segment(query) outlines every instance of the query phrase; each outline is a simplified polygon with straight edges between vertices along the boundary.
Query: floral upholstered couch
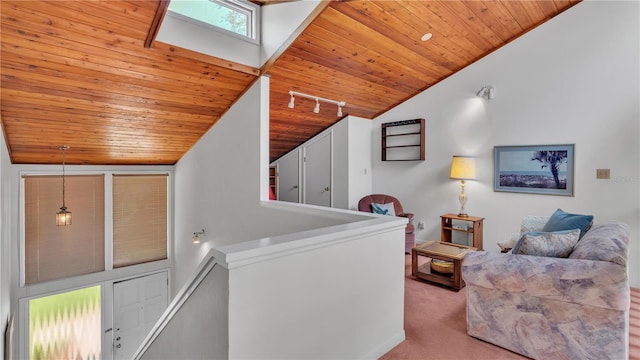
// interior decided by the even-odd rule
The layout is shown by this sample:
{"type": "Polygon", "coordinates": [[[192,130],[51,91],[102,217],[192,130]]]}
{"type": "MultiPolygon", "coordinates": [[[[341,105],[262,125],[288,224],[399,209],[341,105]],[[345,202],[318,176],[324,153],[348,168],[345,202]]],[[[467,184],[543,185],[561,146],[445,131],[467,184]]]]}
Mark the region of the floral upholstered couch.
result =
{"type": "Polygon", "coordinates": [[[628,359],[628,349],[630,294],[627,263],[629,236],[626,224],[615,221],[592,225],[576,243],[566,258],[508,253],[470,252],[462,262],[462,275],[467,287],[467,333],[472,336],[535,359],[628,359]]]}

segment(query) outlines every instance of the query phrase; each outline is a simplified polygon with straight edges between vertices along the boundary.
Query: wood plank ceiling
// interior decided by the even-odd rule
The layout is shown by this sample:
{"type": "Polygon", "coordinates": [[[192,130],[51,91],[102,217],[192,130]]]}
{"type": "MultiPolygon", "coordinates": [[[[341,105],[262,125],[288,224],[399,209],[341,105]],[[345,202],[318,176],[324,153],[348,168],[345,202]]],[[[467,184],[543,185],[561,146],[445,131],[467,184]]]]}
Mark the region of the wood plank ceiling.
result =
{"type": "MultiPolygon", "coordinates": [[[[357,1],[331,2],[277,59],[261,70],[215,58],[157,42],[150,48],[143,47],[160,4],[160,0],[43,1],[1,0],[0,5],[1,20],[0,48],[0,117],[13,164],[60,163],[59,145],[66,144],[72,148],[66,154],[68,164],[174,164],[228,109],[262,72],[271,76],[271,160],[275,159],[339,120],[335,106],[322,103],[318,115],[312,112],[315,102],[299,98],[294,109],[287,108],[290,90],[347,102],[344,113],[371,119],[442,80],[572,6],[577,0],[535,1],[461,1],[457,0],[403,1],[357,1]],[[428,32],[434,35],[425,43],[419,39],[428,32]]],[[[279,1],[265,1],[265,6],[279,1]]]]}

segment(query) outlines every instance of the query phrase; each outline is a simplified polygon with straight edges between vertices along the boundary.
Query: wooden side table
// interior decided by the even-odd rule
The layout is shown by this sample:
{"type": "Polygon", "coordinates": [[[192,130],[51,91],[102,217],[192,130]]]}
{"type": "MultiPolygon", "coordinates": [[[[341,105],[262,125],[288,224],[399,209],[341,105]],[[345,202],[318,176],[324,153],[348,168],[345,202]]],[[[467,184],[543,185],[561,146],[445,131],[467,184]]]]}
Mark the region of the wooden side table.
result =
{"type": "Polygon", "coordinates": [[[462,217],[455,214],[450,213],[448,214],[441,215],[441,241],[450,243],[452,240],[452,232],[456,231],[460,232],[469,233],[472,235],[472,246],[480,250],[483,250],[483,217],[467,216],[462,217]],[[469,222],[471,226],[461,227],[455,225],[453,221],[460,221],[469,222]]]}
{"type": "Polygon", "coordinates": [[[463,288],[465,284],[461,276],[461,266],[464,256],[470,251],[476,250],[476,248],[452,243],[440,242],[436,240],[432,240],[417,246],[412,249],[412,276],[421,279],[437,283],[451,287],[457,290],[463,288]],[[419,256],[453,262],[453,274],[444,274],[432,271],[430,261],[422,265],[418,266],[418,258],[419,256]]]}

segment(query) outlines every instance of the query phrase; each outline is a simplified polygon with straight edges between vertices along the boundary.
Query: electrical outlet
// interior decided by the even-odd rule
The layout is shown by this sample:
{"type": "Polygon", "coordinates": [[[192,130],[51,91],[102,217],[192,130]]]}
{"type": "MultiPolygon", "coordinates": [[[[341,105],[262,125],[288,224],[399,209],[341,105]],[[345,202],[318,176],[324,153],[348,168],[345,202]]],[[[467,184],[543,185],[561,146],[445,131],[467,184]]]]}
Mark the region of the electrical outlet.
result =
{"type": "Polygon", "coordinates": [[[419,221],[417,225],[419,226],[417,226],[419,230],[423,230],[425,225],[424,221],[419,221]]]}
{"type": "Polygon", "coordinates": [[[597,169],[596,172],[596,178],[599,179],[610,179],[610,169],[597,169]]]}

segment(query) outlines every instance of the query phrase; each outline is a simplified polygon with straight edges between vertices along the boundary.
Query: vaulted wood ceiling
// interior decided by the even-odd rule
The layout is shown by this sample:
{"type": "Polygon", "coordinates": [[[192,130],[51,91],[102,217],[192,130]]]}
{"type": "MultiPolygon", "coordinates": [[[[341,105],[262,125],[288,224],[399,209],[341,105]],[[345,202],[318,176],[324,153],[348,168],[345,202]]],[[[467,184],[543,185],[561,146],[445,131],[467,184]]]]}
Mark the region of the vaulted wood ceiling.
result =
{"type": "Polygon", "coordinates": [[[294,109],[287,108],[290,90],[348,102],[342,113],[373,118],[451,75],[575,4],[576,0],[538,1],[460,1],[456,0],[402,1],[347,1],[324,4],[324,9],[277,58],[262,69],[251,68],[158,42],[148,49],[143,46],[152,28],[160,0],[45,1],[1,0],[0,117],[13,164],[60,163],[60,144],[70,145],[66,162],[76,164],[174,164],[225,112],[263,72],[271,76],[271,160],[277,158],[338,120],[335,106],[323,103],[318,114],[312,112],[315,102],[299,98],[294,109]],[[419,39],[427,32],[434,34],[428,42],[419,39]]]}

